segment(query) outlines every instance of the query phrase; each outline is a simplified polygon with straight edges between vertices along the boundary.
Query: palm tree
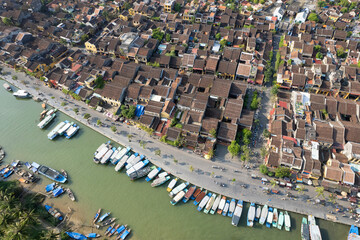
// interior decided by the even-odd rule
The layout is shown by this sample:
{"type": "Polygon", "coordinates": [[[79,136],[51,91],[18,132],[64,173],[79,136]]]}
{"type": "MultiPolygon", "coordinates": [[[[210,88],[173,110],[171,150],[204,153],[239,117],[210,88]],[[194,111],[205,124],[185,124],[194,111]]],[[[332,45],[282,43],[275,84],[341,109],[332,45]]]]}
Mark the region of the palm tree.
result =
{"type": "Polygon", "coordinates": [[[192,173],[194,170],[194,168],[191,164],[189,168],[192,173]]]}
{"type": "Polygon", "coordinates": [[[297,187],[296,189],[300,195],[301,194],[304,192],[305,189],[304,186],[300,185],[302,186],[297,187]]]}
{"type": "Polygon", "coordinates": [[[127,137],[128,137],[128,141],[131,142],[131,140],[133,137],[133,135],[132,134],[128,134],[127,137]]]}
{"type": "Polygon", "coordinates": [[[316,187],[315,191],[317,192],[317,196],[315,197],[323,196],[321,197],[325,198],[324,195],[324,187],[316,187]]]}
{"type": "Polygon", "coordinates": [[[274,187],[278,184],[277,183],[276,180],[272,179],[270,182],[271,186],[274,187]]]}
{"type": "Polygon", "coordinates": [[[159,155],[161,155],[161,151],[162,150],[159,149],[155,150],[155,155],[161,156],[159,155]]]}
{"type": "Polygon", "coordinates": [[[60,234],[53,231],[54,230],[48,230],[50,231],[46,231],[40,238],[42,240],[57,240],[59,238],[60,234]]]}
{"type": "Polygon", "coordinates": [[[336,203],[336,198],[334,194],[332,193],[330,194],[329,195],[329,201],[334,204],[336,203]]]}

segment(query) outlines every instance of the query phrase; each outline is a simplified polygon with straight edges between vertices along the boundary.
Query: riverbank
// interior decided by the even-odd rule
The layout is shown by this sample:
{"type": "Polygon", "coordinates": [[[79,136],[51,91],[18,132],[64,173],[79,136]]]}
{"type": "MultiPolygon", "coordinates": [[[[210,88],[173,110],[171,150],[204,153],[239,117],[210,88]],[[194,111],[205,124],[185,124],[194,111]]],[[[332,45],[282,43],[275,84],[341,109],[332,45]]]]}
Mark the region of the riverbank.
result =
{"type": "MultiPolygon", "coordinates": [[[[26,89],[35,96],[38,96],[38,91],[43,92],[46,94],[48,104],[58,109],[69,116],[74,118],[88,127],[104,135],[113,141],[123,145],[130,145],[134,151],[142,153],[147,156],[152,163],[177,176],[182,179],[214,192],[233,198],[241,199],[247,202],[255,202],[259,204],[265,204],[282,209],[303,214],[312,214],[319,218],[326,219],[326,213],[332,208],[326,208],[319,205],[313,205],[301,200],[301,195],[298,201],[290,200],[280,200],[285,196],[269,195],[265,195],[262,191],[260,181],[251,179],[251,172],[240,168],[240,164],[216,158],[214,162],[203,159],[193,154],[189,154],[184,150],[175,149],[157,141],[148,136],[143,132],[126,125],[117,126],[119,134],[114,134],[110,128],[104,128],[94,125],[97,119],[100,119],[106,123],[105,118],[102,114],[87,108],[84,103],[76,102],[75,104],[86,109],[78,115],[70,109],[70,105],[76,107],[73,103],[69,102],[68,106],[61,106],[62,100],[59,98],[64,96],[60,91],[43,86],[42,82],[30,78],[20,73],[11,73],[19,75],[19,80],[12,80],[11,75],[4,77],[8,82],[22,89],[26,89]],[[93,117],[90,125],[80,114],[90,113],[93,117]],[[224,172],[212,168],[212,165],[220,165],[228,170],[224,172]],[[141,148],[137,141],[142,140],[147,142],[146,149],[141,148]],[[153,150],[161,148],[161,152],[162,158],[155,155],[153,150]],[[229,187],[223,188],[214,182],[225,182],[229,187]],[[129,133],[135,135],[134,139],[129,143],[127,137],[129,133]],[[246,190],[240,186],[244,183],[250,185],[246,190]],[[25,86],[20,80],[25,79],[30,82],[25,86]],[[214,174],[222,177],[217,180],[212,177],[214,174]],[[237,180],[233,184],[231,183],[233,178],[237,180]],[[239,172],[234,172],[233,169],[239,169],[239,172]],[[190,165],[195,170],[191,172],[190,165]],[[174,156],[178,162],[173,161],[174,156]],[[33,84],[35,80],[37,85],[33,84]]],[[[338,222],[348,224],[353,224],[353,221],[348,218],[339,217],[338,222]]],[[[309,187],[308,192],[312,191],[309,187]]],[[[299,196],[295,193],[293,194],[299,196]]]]}

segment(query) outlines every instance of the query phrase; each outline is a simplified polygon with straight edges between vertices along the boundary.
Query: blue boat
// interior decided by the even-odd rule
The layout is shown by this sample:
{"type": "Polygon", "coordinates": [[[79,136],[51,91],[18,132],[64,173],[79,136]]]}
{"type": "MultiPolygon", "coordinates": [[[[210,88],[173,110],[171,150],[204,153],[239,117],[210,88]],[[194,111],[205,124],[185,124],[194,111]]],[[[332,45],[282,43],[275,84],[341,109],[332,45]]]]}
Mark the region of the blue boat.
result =
{"type": "Polygon", "coordinates": [[[2,168],[0,171],[0,175],[6,174],[4,173],[6,172],[8,168],[6,167],[2,168]]]}
{"type": "Polygon", "coordinates": [[[106,235],[110,232],[112,232],[110,231],[114,228],[115,224],[114,222],[113,224],[106,229],[105,234],[106,235]]]}
{"type": "Polygon", "coordinates": [[[107,212],[109,213],[106,213],[100,217],[98,221],[96,222],[99,223],[103,221],[103,220],[111,214],[111,212],[107,212]]]}
{"type": "Polygon", "coordinates": [[[43,175],[54,181],[62,183],[65,183],[67,180],[68,179],[57,171],[51,168],[42,165],[38,168],[38,172],[43,175]]]}
{"type": "Polygon", "coordinates": [[[123,234],[119,237],[123,240],[130,234],[131,230],[132,229],[127,230],[127,228],[124,232],[125,233],[121,233],[123,234]]]}
{"type": "Polygon", "coordinates": [[[58,187],[55,189],[54,189],[52,193],[54,197],[58,197],[59,196],[63,193],[64,193],[64,189],[60,186],[58,187]]]}
{"type": "Polygon", "coordinates": [[[52,207],[48,205],[45,205],[45,208],[47,212],[60,221],[64,220],[63,219],[63,218],[60,212],[55,209],[52,207]]]}
{"type": "Polygon", "coordinates": [[[90,233],[85,236],[88,238],[96,238],[100,237],[100,235],[96,233],[90,233]]]}
{"type": "Polygon", "coordinates": [[[353,225],[352,225],[349,231],[348,238],[348,240],[355,239],[357,239],[357,236],[359,236],[359,230],[357,226],[353,225]]]}
{"type": "Polygon", "coordinates": [[[101,208],[99,208],[99,209],[94,217],[93,222],[95,224],[99,217],[101,212],[101,208]]]}
{"type": "Polygon", "coordinates": [[[50,191],[54,190],[54,189],[56,185],[56,183],[54,182],[50,184],[48,184],[45,188],[46,192],[50,192],[50,191]]]}
{"type": "Polygon", "coordinates": [[[32,166],[31,165],[29,162],[25,162],[25,166],[29,169],[31,169],[32,166]]]}
{"type": "Polygon", "coordinates": [[[3,176],[4,179],[8,178],[14,171],[12,168],[11,170],[7,171],[3,176]]]}
{"type": "Polygon", "coordinates": [[[230,201],[228,200],[227,199],[223,210],[222,213],[223,216],[227,216],[228,211],[230,206],[230,201]]]}
{"type": "Polygon", "coordinates": [[[117,234],[121,234],[125,229],[127,226],[128,225],[123,225],[116,230],[117,232],[117,234]]]}
{"type": "Polygon", "coordinates": [[[197,211],[202,211],[203,207],[204,208],[211,197],[213,195],[210,193],[208,193],[200,202],[198,205],[197,211]]]}
{"type": "Polygon", "coordinates": [[[79,233],[73,232],[66,232],[67,235],[72,238],[78,240],[86,240],[87,238],[87,237],[79,233]]]}

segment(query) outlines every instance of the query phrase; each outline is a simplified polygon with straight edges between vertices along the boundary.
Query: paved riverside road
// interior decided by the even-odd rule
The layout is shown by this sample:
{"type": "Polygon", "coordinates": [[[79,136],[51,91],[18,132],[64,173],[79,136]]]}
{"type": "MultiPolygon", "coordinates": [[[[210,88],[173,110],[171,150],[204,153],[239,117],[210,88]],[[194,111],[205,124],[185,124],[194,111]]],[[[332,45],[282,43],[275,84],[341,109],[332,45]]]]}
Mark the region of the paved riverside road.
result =
{"type": "MultiPolygon", "coordinates": [[[[122,124],[116,125],[117,132],[113,133],[109,127],[99,127],[95,125],[98,118],[104,123],[110,125],[103,114],[89,108],[85,103],[70,99],[66,99],[67,106],[60,106],[66,96],[60,91],[55,89],[46,87],[41,81],[25,75],[24,73],[16,72],[9,68],[3,66],[3,72],[10,72],[10,74],[1,76],[10,83],[22,89],[28,90],[32,95],[43,99],[46,98],[47,103],[114,141],[122,145],[128,145],[132,147],[134,151],[146,155],[151,162],[156,165],[186,181],[209,190],[232,198],[241,199],[247,202],[253,202],[291,211],[306,214],[312,214],[316,217],[321,218],[325,218],[325,214],[334,208],[330,206],[324,207],[320,205],[313,205],[306,201],[297,192],[291,193],[296,196],[297,200],[291,200],[284,195],[268,195],[264,193],[262,187],[264,187],[259,180],[250,178],[251,173],[260,174],[256,171],[243,169],[241,162],[230,161],[223,158],[217,158],[213,161],[207,160],[184,149],[178,149],[160,142],[153,138],[143,131],[135,127],[122,124]],[[82,117],[86,113],[91,114],[91,118],[90,123],[82,117]],[[147,142],[145,149],[140,146],[139,141],[147,142]],[[161,151],[161,156],[157,156],[154,152],[159,148],[161,151]],[[131,134],[134,136],[129,143],[127,135],[131,134]],[[72,108],[78,108],[80,113],[76,114],[72,108]],[[11,79],[14,75],[18,76],[17,80],[11,79]],[[214,168],[218,166],[224,169],[214,168]],[[242,186],[246,184],[246,189],[242,186]]],[[[352,224],[355,222],[347,217],[342,217],[338,215],[338,221],[347,224],[352,224]]],[[[311,197],[315,196],[314,188],[310,187],[306,187],[305,194],[311,197]]],[[[289,191],[285,189],[280,189],[282,193],[289,191]]],[[[94,163],[89,160],[89,165],[94,163]]]]}

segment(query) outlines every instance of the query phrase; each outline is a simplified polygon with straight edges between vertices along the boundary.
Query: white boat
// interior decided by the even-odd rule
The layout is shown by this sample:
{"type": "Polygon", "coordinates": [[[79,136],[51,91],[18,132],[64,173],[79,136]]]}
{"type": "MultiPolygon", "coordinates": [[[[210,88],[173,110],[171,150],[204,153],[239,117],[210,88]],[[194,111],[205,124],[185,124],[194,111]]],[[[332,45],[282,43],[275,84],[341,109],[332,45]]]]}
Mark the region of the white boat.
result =
{"type": "Polygon", "coordinates": [[[159,173],[157,177],[158,178],[166,177],[168,174],[168,173],[164,171],[164,172],[159,173]]]}
{"type": "Polygon", "coordinates": [[[172,190],[176,184],[178,179],[179,178],[176,178],[172,179],[168,185],[167,190],[168,192],[172,191],[172,190]]]}
{"type": "Polygon", "coordinates": [[[57,109],[50,109],[50,110],[46,112],[47,117],[48,116],[51,115],[57,111],[57,109]]]}
{"type": "Polygon", "coordinates": [[[189,182],[185,182],[187,183],[182,183],[180,184],[170,192],[169,196],[170,194],[170,198],[171,197],[175,196],[176,194],[186,188],[189,184],[189,182]]]}
{"type": "Polygon", "coordinates": [[[200,211],[205,207],[209,200],[212,195],[213,194],[209,193],[208,194],[204,196],[204,197],[200,202],[198,206],[197,210],[200,211]]]}
{"type": "Polygon", "coordinates": [[[53,130],[49,131],[51,132],[47,135],[48,137],[48,139],[53,140],[58,134],[59,129],[61,129],[66,123],[64,122],[59,123],[53,130]]]}
{"type": "Polygon", "coordinates": [[[185,196],[186,192],[187,191],[181,191],[169,202],[173,205],[175,205],[185,196]]]}
{"type": "Polygon", "coordinates": [[[291,220],[289,215],[287,211],[285,211],[284,218],[285,225],[285,229],[286,231],[290,231],[291,225],[291,220]]]}
{"type": "Polygon", "coordinates": [[[130,156],[126,155],[122,157],[120,161],[116,164],[115,169],[115,171],[120,171],[125,164],[127,160],[129,157],[130,156]]]}
{"type": "Polygon", "coordinates": [[[15,92],[14,91],[13,96],[14,96],[18,98],[30,98],[31,96],[31,94],[25,90],[19,90],[15,92]]]}
{"type": "Polygon", "coordinates": [[[145,161],[141,161],[136,164],[132,167],[127,170],[126,173],[129,176],[131,176],[129,175],[139,170],[145,166],[149,163],[149,160],[143,160],[145,161]]]}
{"type": "Polygon", "coordinates": [[[268,206],[266,205],[264,205],[262,209],[260,218],[259,223],[263,225],[265,223],[268,213],[268,206]]]}
{"type": "Polygon", "coordinates": [[[131,163],[133,160],[134,159],[138,156],[140,155],[137,153],[135,153],[131,155],[127,160],[125,165],[128,165],[130,161],[131,163]]]}
{"type": "Polygon", "coordinates": [[[311,240],[322,240],[320,229],[318,225],[315,225],[311,224],[310,226],[309,224],[310,234],[311,240]]]}
{"type": "Polygon", "coordinates": [[[222,197],[222,199],[220,200],[217,212],[220,214],[222,213],[222,209],[223,210],[226,203],[226,197],[222,197]]]}
{"type": "Polygon", "coordinates": [[[116,156],[122,148],[123,147],[118,147],[113,153],[111,157],[110,158],[110,162],[112,162],[115,158],[116,156]]]}
{"type": "Polygon", "coordinates": [[[248,211],[247,220],[247,226],[252,227],[253,227],[256,211],[255,205],[256,204],[252,203],[251,204],[248,211]]]}
{"type": "Polygon", "coordinates": [[[127,165],[125,166],[127,170],[128,169],[130,168],[139,162],[143,159],[144,159],[145,156],[143,155],[139,155],[141,156],[136,156],[136,157],[132,159],[127,161],[127,165]]]}
{"type": "Polygon", "coordinates": [[[6,90],[10,92],[11,90],[12,92],[12,90],[11,86],[7,83],[4,83],[3,86],[6,90]]]}
{"type": "Polygon", "coordinates": [[[256,210],[255,221],[259,221],[261,215],[261,211],[262,209],[260,205],[256,208],[256,210]]]}
{"type": "Polygon", "coordinates": [[[101,157],[100,162],[101,164],[105,164],[109,159],[113,153],[113,149],[112,148],[108,148],[108,149],[105,154],[101,157]]]}
{"type": "Polygon", "coordinates": [[[238,224],[240,220],[242,214],[243,208],[243,202],[242,200],[238,200],[237,204],[236,205],[235,209],[233,213],[232,220],[232,225],[234,226],[238,226],[238,224]]]}
{"type": "Polygon", "coordinates": [[[159,167],[157,168],[152,170],[147,176],[145,180],[148,182],[152,180],[161,170],[161,168],[159,167]]]}
{"type": "Polygon", "coordinates": [[[50,115],[48,115],[37,125],[40,129],[42,129],[48,125],[56,116],[56,114],[54,113],[50,115]]]}
{"type": "Polygon", "coordinates": [[[109,145],[105,145],[103,148],[98,151],[94,157],[94,161],[98,163],[99,163],[101,159],[109,150],[109,145]]]}
{"type": "Polygon", "coordinates": [[[125,147],[127,148],[123,148],[120,150],[119,151],[114,157],[114,160],[112,162],[115,166],[128,152],[132,149],[129,147],[125,147]]]}
{"type": "Polygon", "coordinates": [[[156,187],[161,185],[163,184],[170,179],[170,176],[166,176],[164,177],[160,177],[155,179],[151,184],[152,187],[156,187]]]}
{"type": "Polygon", "coordinates": [[[271,228],[273,220],[273,209],[271,208],[269,208],[267,219],[266,226],[270,228],[271,228]]]}
{"type": "Polygon", "coordinates": [[[228,200],[227,200],[223,209],[222,214],[224,216],[226,216],[230,205],[230,201],[228,200]]]}
{"type": "Polygon", "coordinates": [[[94,155],[96,155],[102,148],[106,147],[107,144],[106,143],[102,143],[95,152],[94,155]]]}
{"type": "Polygon", "coordinates": [[[78,131],[80,127],[78,125],[73,123],[70,127],[65,133],[66,138],[69,139],[78,131]]]}
{"type": "Polygon", "coordinates": [[[234,199],[232,199],[230,203],[228,214],[229,217],[232,217],[233,215],[233,213],[235,209],[236,205],[236,200],[234,199]]]}
{"type": "Polygon", "coordinates": [[[74,122],[70,123],[70,122],[66,120],[65,122],[66,124],[58,130],[58,134],[61,135],[67,130],[70,128],[73,123],[74,122]]]}
{"type": "Polygon", "coordinates": [[[214,203],[210,211],[211,214],[214,214],[216,211],[219,205],[220,201],[222,197],[221,195],[218,195],[214,202],[214,203]]]}
{"type": "Polygon", "coordinates": [[[311,225],[316,225],[316,221],[314,216],[312,215],[308,215],[308,224],[311,225]]]}

